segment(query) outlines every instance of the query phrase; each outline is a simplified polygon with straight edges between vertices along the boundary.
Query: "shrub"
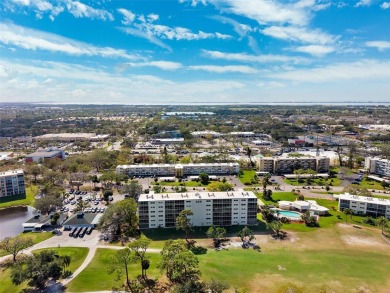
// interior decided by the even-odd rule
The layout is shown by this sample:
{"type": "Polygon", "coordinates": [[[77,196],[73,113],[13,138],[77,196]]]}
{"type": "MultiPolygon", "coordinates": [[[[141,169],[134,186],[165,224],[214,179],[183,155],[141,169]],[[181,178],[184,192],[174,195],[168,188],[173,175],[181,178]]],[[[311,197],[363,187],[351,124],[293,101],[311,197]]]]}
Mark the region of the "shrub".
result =
{"type": "Polygon", "coordinates": [[[206,254],[207,252],[207,248],[200,246],[194,246],[190,249],[195,255],[206,254]]]}

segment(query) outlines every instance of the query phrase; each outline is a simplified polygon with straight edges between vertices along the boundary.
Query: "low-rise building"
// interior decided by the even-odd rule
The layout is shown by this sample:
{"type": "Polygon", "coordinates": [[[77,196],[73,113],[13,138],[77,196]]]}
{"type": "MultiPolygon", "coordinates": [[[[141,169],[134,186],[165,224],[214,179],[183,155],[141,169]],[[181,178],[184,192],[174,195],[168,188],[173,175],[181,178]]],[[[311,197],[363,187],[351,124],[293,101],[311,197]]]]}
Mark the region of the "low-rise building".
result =
{"type": "Polygon", "coordinates": [[[316,201],[314,200],[308,200],[306,201],[293,201],[295,202],[287,201],[279,201],[278,204],[279,208],[285,210],[299,211],[299,212],[303,213],[307,211],[314,213],[316,215],[324,215],[328,213],[329,209],[325,207],[318,205],[316,201]]]}
{"type": "Polygon", "coordinates": [[[26,163],[35,162],[40,162],[41,160],[58,158],[62,160],[65,159],[65,154],[64,150],[62,150],[55,148],[47,148],[49,149],[39,150],[33,153],[26,155],[25,160],[26,163]]]}
{"type": "Polygon", "coordinates": [[[263,157],[256,160],[258,171],[263,172],[267,172],[277,174],[292,174],[294,170],[301,169],[306,170],[310,169],[320,173],[328,172],[329,169],[330,159],[326,157],[263,157]]]}
{"type": "Polygon", "coordinates": [[[155,138],[151,140],[151,143],[157,145],[161,145],[176,144],[180,144],[184,143],[184,138],[155,138]]]}
{"type": "Polygon", "coordinates": [[[93,228],[97,226],[101,217],[104,214],[98,213],[88,213],[78,212],[69,217],[63,224],[64,229],[67,230],[74,228],[81,228],[85,227],[89,228],[89,227],[93,228]]]}
{"type": "Polygon", "coordinates": [[[193,215],[189,217],[190,221],[193,226],[209,226],[213,225],[220,226],[243,225],[255,225],[257,222],[257,198],[252,191],[241,191],[219,192],[174,193],[164,194],[141,194],[138,203],[139,227],[142,229],[163,227],[167,228],[176,226],[176,218],[182,210],[187,209],[192,211],[193,215]]]}
{"type": "Polygon", "coordinates": [[[356,214],[363,214],[374,217],[378,217],[382,216],[386,217],[390,219],[390,199],[377,198],[362,196],[352,195],[348,193],[344,193],[346,194],[341,194],[336,196],[339,202],[338,207],[340,211],[342,211],[347,208],[351,210],[356,214]]]}
{"type": "Polygon", "coordinates": [[[368,171],[370,173],[388,177],[390,177],[390,161],[389,159],[385,159],[368,157],[365,160],[365,167],[368,171]]]}
{"type": "Polygon", "coordinates": [[[148,165],[144,164],[136,165],[120,165],[116,167],[117,173],[124,174],[131,176],[174,176],[180,178],[185,176],[194,175],[198,175],[203,172],[214,175],[229,175],[238,174],[239,170],[239,163],[192,163],[190,164],[154,164],[148,165]]]}
{"type": "Polygon", "coordinates": [[[0,197],[12,196],[14,195],[25,194],[25,187],[24,174],[23,170],[9,170],[11,171],[0,172],[0,197]]]}
{"type": "Polygon", "coordinates": [[[65,142],[84,141],[103,141],[108,139],[110,135],[106,134],[96,135],[96,133],[57,133],[55,134],[47,134],[39,136],[34,137],[34,140],[39,141],[61,141],[65,142]]]}

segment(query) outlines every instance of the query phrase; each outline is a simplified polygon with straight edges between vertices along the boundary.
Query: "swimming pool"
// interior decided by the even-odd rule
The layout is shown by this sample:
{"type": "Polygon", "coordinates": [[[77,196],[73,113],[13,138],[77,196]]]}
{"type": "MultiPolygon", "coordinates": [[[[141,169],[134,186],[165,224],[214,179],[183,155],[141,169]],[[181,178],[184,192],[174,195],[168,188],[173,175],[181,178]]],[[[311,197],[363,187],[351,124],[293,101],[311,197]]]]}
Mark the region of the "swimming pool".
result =
{"type": "Polygon", "coordinates": [[[280,216],[283,217],[298,219],[300,220],[301,218],[301,214],[297,212],[291,211],[281,210],[275,210],[275,214],[278,211],[280,216]]]}

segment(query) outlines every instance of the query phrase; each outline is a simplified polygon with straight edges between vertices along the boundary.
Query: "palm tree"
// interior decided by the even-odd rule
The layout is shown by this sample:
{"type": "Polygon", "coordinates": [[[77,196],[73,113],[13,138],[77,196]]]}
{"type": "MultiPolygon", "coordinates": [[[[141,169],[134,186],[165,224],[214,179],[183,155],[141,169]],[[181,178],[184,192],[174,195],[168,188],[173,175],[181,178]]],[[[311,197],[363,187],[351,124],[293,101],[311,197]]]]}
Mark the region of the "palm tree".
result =
{"type": "Polygon", "coordinates": [[[351,220],[352,218],[352,210],[348,208],[345,208],[343,211],[346,216],[345,220],[346,218],[346,224],[347,222],[347,216],[350,215],[351,215],[351,220]]]}
{"type": "Polygon", "coordinates": [[[384,234],[384,228],[388,226],[388,224],[389,220],[386,217],[382,216],[378,219],[378,221],[377,222],[379,226],[380,224],[382,231],[383,236],[384,234]]]}

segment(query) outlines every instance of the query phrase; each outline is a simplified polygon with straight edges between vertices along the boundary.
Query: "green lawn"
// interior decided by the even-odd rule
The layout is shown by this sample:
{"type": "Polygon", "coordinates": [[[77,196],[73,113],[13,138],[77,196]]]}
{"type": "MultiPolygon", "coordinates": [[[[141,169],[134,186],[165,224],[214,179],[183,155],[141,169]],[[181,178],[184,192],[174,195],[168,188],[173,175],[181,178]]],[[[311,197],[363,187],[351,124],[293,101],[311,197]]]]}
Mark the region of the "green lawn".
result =
{"type": "Polygon", "coordinates": [[[243,175],[241,175],[237,178],[244,184],[247,183],[251,184],[251,180],[253,179],[255,174],[256,174],[256,171],[254,170],[241,170],[243,171],[243,175]]]}
{"type": "MultiPolygon", "coordinates": [[[[164,186],[177,186],[194,187],[205,187],[209,184],[203,184],[200,182],[194,181],[176,182],[161,182],[160,180],[159,185],[164,186]]],[[[150,184],[152,185],[155,185],[156,183],[154,181],[150,184]]]]}
{"type": "MultiPolygon", "coordinates": [[[[312,179],[312,181],[310,185],[308,186],[326,186],[327,184],[331,186],[339,186],[343,181],[338,178],[324,179],[316,178],[318,179],[312,179]]],[[[297,179],[283,179],[284,182],[290,185],[295,186],[306,186],[308,185],[306,179],[301,179],[304,181],[300,183],[297,179]]]]}
{"type": "MultiPolygon", "coordinates": [[[[43,232],[39,233],[28,232],[24,233],[23,233],[15,237],[26,238],[31,238],[34,244],[36,244],[54,236],[55,235],[50,232],[43,232]]],[[[8,254],[10,254],[5,251],[4,250],[0,250],[0,257],[8,254]]]]}
{"type": "Polygon", "coordinates": [[[383,186],[378,182],[374,180],[367,178],[363,178],[363,179],[359,185],[361,187],[366,188],[370,190],[374,189],[377,190],[384,190],[383,186]]]}
{"type": "Polygon", "coordinates": [[[276,274],[281,279],[285,279],[294,282],[298,281],[305,284],[305,292],[320,292],[319,288],[324,285],[330,285],[336,280],[342,284],[343,288],[342,292],[356,292],[351,290],[367,283],[373,288],[386,285],[390,272],[390,257],[384,259],[385,255],[373,252],[364,252],[357,249],[350,249],[346,250],[338,249],[317,250],[308,248],[304,250],[294,250],[281,248],[259,253],[253,250],[232,250],[219,252],[211,251],[204,255],[199,255],[200,265],[204,280],[214,279],[227,282],[233,288],[244,288],[250,292],[274,292],[264,288],[260,290],[261,286],[257,286],[257,283],[265,283],[272,288],[278,287],[278,282],[272,281],[276,274]],[[286,269],[282,271],[278,269],[279,265],[286,269]]]}
{"type": "MultiPolygon", "coordinates": [[[[344,249],[340,248],[316,249],[307,248],[305,249],[281,247],[277,248],[265,249],[260,253],[253,250],[232,249],[217,252],[209,249],[206,255],[198,255],[203,280],[215,279],[229,284],[231,288],[245,289],[249,292],[275,292],[275,289],[288,282],[303,284],[304,292],[320,292],[320,288],[325,285],[332,289],[336,286],[332,292],[351,292],[363,285],[368,285],[372,292],[376,292],[376,289],[387,285],[388,277],[390,273],[390,258],[387,253],[361,250],[357,248],[344,249]],[[261,284],[266,284],[272,291],[267,291],[261,284]],[[279,270],[280,265],[285,270],[279,270]]],[[[74,292],[109,290],[120,287],[124,280],[124,276],[117,282],[114,275],[107,274],[107,269],[110,264],[110,258],[116,251],[108,249],[98,249],[94,258],[87,268],[69,284],[67,291],[74,292]]],[[[151,267],[148,271],[148,276],[152,278],[159,278],[161,275],[157,267],[160,257],[158,253],[150,253],[151,267]]],[[[140,274],[139,264],[130,265],[130,275],[134,277],[140,274]]]]}
{"type": "MultiPolygon", "coordinates": [[[[352,220],[350,214],[346,222],[346,215],[342,212],[338,211],[338,203],[336,200],[332,200],[313,198],[305,198],[305,200],[314,200],[320,205],[329,208],[329,215],[324,216],[320,216],[319,224],[321,228],[327,228],[332,227],[338,223],[350,223],[365,226],[370,226],[362,222],[366,218],[363,216],[352,215],[352,220]]],[[[255,192],[256,196],[267,205],[276,205],[278,201],[282,200],[289,201],[295,201],[297,196],[291,192],[276,192],[272,194],[273,201],[268,201],[264,200],[261,193],[255,192]]],[[[283,229],[291,231],[304,232],[313,231],[319,228],[306,227],[303,223],[292,223],[283,225],[283,229]]],[[[258,219],[262,221],[260,213],[258,219]]]]}
{"type": "MultiPolygon", "coordinates": [[[[116,250],[110,249],[97,249],[96,253],[91,263],[71,282],[68,285],[67,291],[72,292],[98,291],[107,290],[112,290],[114,287],[119,288],[123,283],[125,276],[122,276],[121,280],[117,281],[115,279],[115,274],[110,275],[107,271],[111,262],[111,258],[116,252],[116,250]]],[[[160,255],[157,253],[149,253],[151,264],[146,274],[151,278],[157,278],[161,275],[157,266],[160,255]]],[[[140,263],[129,265],[130,269],[130,276],[133,278],[141,274],[140,263]]]]}
{"type": "MultiPolygon", "coordinates": [[[[51,248],[46,250],[54,250],[57,254],[61,256],[63,255],[67,255],[71,257],[71,262],[67,270],[69,270],[73,272],[83,263],[89,251],[89,248],[77,247],[63,247],[59,248],[51,248]]],[[[34,253],[42,251],[47,249],[38,249],[40,250],[35,250],[34,253]]]]}
{"type": "Polygon", "coordinates": [[[34,197],[38,189],[39,188],[35,185],[31,185],[33,186],[26,187],[26,194],[16,195],[17,196],[1,197],[0,200],[0,209],[9,207],[25,205],[32,205],[34,201],[34,197]]]}
{"type": "MultiPolygon", "coordinates": [[[[75,271],[82,263],[86,257],[88,253],[88,248],[65,247],[63,248],[50,248],[55,251],[60,255],[71,255],[71,263],[68,269],[71,271],[75,271]]],[[[10,277],[11,275],[11,269],[2,269],[0,276],[0,292],[20,292],[24,289],[28,287],[26,283],[20,284],[22,285],[17,286],[13,284],[10,277]]],[[[40,250],[36,250],[35,252],[42,251],[40,250]]]]}

